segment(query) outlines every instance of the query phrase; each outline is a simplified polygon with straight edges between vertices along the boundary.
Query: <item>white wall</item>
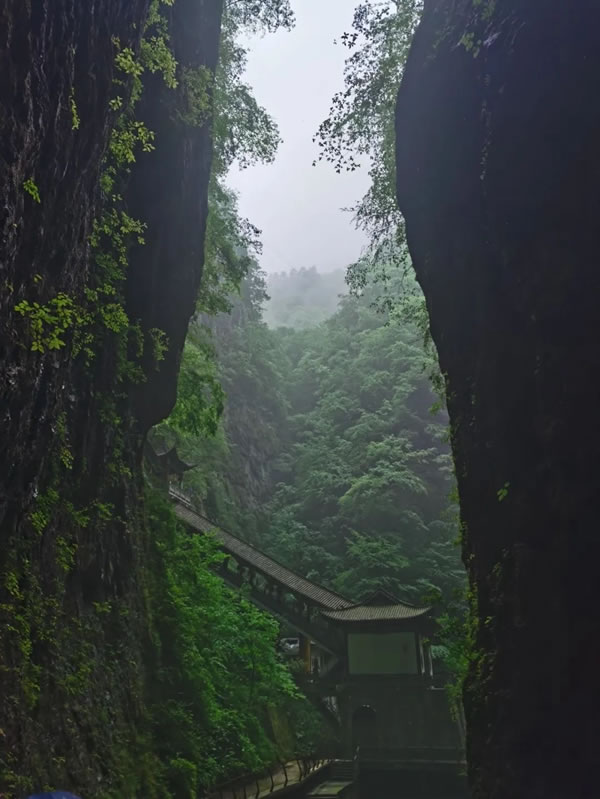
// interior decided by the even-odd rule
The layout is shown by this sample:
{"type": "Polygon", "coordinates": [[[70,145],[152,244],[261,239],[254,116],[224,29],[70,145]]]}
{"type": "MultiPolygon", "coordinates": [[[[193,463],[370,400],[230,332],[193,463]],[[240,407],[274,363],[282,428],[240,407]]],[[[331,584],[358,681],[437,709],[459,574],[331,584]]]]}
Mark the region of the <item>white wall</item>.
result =
{"type": "Polygon", "coordinates": [[[411,632],[397,632],[376,634],[364,633],[352,633],[348,635],[348,646],[349,668],[351,674],[417,674],[417,659],[415,634],[411,632]]]}

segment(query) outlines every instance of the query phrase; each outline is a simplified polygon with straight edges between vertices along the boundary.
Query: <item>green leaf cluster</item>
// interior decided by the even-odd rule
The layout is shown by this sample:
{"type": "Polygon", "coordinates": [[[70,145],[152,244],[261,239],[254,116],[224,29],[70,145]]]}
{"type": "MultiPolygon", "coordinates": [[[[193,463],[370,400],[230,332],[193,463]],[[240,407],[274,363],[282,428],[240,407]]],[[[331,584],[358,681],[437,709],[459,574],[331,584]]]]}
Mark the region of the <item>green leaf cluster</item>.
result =
{"type": "Polygon", "coordinates": [[[29,323],[31,342],[31,350],[42,353],[48,350],[56,350],[65,346],[65,332],[77,326],[81,326],[89,321],[86,312],[77,305],[74,300],[63,292],[59,293],[45,304],[23,300],[15,306],[15,311],[27,319],[29,323]]]}
{"type": "Polygon", "coordinates": [[[179,526],[168,503],[152,493],[147,500],[154,551],[154,581],[151,587],[154,619],[150,698],[157,753],[165,767],[166,797],[197,796],[201,790],[233,776],[256,773],[279,758],[301,754],[302,742],[293,743],[290,750],[281,747],[272,731],[271,716],[276,712],[293,719],[298,712],[312,715],[306,701],[302,699],[288,670],[276,653],[278,622],[259,611],[238,592],[230,591],[214,571],[224,559],[211,536],[191,535],[179,526]]]}
{"type": "Polygon", "coordinates": [[[39,189],[33,178],[29,178],[23,182],[23,188],[32,198],[37,204],[41,203],[41,198],[40,194],[39,189]]]}
{"type": "MultiPolygon", "coordinates": [[[[396,98],[413,35],[424,7],[422,0],[364,0],[356,6],[351,29],[342,35],[340,41],[348,53],[344,70],[344,88],[333,96],[328,117],[321,123],[315,137],[319,147],[319,159],[330,163],[337,172],[352,171],[367,164],[371,183],[367,193],[349,208],[357,225],[368,234],[369,246],[365,254],[350,266],[348,273],[349,284],[355,293],[360,294],[373,277],[382,285],[382,293],[377,302],[402,307],[413,304],[415,295],[411,289],[412,269],[409,262],[403,218],[398,208],[396,198],[395,144],[395,110],[396,98]],[[398,276],[409,276],[408,282],[398,281],[398,276]]],[[[423,310],[422,322],[425,327],[429,324],[423,310]]]]}

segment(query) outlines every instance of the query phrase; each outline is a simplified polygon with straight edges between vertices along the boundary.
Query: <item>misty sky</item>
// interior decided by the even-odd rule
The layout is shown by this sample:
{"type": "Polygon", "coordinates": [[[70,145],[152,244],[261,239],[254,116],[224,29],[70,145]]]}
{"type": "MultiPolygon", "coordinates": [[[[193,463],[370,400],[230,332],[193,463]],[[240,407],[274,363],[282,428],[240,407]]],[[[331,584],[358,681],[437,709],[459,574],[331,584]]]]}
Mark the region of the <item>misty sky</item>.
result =
{"type": "Polygon", "coordinates": [[[342,87],[344,58],[348,51],[332,42],[349,28],[356,0],[291,0],[298,22],[291,32],[281,31],[252,39],[246,81],[253,86],[257,100],[276,118],[283,141],[274,164],[252,167],[241,172],[234,167],[227,182],[239,193],[241,214],[261,229],[264,249],[260,265],[269,272],[314,266],[323,271],[346,266],[358,257],[364,242],[364,236],[354,229],[350,214],[341,210],[361,197],[369,186],[366,171],[337,175],[331,166],[324,163],[311,166],[319,149],[312,138],[320,122],[327,116],[332,95],[342,87]]]}

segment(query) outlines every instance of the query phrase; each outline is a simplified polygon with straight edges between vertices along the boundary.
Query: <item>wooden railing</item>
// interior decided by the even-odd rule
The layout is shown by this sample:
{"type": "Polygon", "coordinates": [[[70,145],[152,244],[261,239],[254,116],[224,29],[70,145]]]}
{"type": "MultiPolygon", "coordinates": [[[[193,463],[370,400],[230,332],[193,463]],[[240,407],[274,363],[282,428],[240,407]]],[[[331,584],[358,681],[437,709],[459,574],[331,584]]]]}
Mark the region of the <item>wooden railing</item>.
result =
{"type": "MultiPolygon", "coordinates": [[[[274,615],[284,618],[292,627],[304,635],[316,641],[324,649],[334,655],[338,655],[343,648],[343,637],[338,630],[327,623],[319,614],[319,608],[299,597],[283,583],[279,582],[276,576],[265,574],[246,562],[237,554],[228,552],[229,558],[219,571],[220,576],[232,587],[240,588],[244,587],[249,590],[249,597],[253,602],[274,615]],[[236,569],[229,568],[230,563],[237,565],[236,569]]],[[[172,486],[169,491],[171,500],[193,512],[198,513],[188,496],[172,486]]]]}
{"type": "Polygon", "coordinates": [[[249,583],[242,572],[222,569],[219,574],[230,586],[238,588],[246,587],[249,591],[248,597],[252,601],[274,615],[284,618],[293,628],[316,641],[323,649],[338,657],[344,641],[338,631],[316,616],[310,617],[298,612],[293,605],[275,597],[269,592],[256,585],[249,583]]]}
{"type": "Polygon", "coordinates": [[[380,762],[393,763],[428,763],[432,764],[453,763],[459,764],[464,762],[465,753],[462,749],[452,747],[370,747],[362,745],[359,751],[359,761],[374,763],[380,762]]]}
{"type": "Polygon", "coordinates": [[[305,757],[292,761],[277,763],[258,775],[245,775],[213,787],[206,795],[207,799],[257,799],[257,797],[273,794],[294,784],[300,784],[309,776],[329,763],[331,758],[305,757]]]}

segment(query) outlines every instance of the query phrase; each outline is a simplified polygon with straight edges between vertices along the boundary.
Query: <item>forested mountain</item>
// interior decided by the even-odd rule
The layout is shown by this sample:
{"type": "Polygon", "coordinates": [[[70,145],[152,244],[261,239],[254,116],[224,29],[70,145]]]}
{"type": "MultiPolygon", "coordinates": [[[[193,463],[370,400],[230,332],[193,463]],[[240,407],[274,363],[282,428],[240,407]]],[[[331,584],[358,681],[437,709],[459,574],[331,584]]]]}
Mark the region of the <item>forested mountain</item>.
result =
{"type": "Polygon", "coordinates": [[[340,296],[347,293],[344,269],[327,272],[318,271],[314,266],[310,268],[293,269],[288,272],[272,273],[267,276],[267,291],[269,298],[264,304],[263,318],[271,328],[283,326],[297,329],[309,327],[321,323],[334,314],[337,308],[340,296]]]}
{"type": "Polygon", "coordinates": [[[372,308],[373,295],[367,291],[361,298],[345,297],[338,312],[322,325],[305,331],[281,333],[287,361],[287,395],[289,405],[285,447],[275,466],[279,483],[271,508],[273,513],[267,543],[275,554],[318,582],[323,582],[358,600],[380,587],[416,603],[443,591],[448,597],[461,580],[458,552],[453,544],[457,532],[451,510],[452,468],[445,436],[445,413],[431,413],[435,400],[426,373],[421,334],[409,324],[384,316],[372,308]]]}
{"type": "Polygon", "coordinates": [[[301,573],[359,600],[380,587],[413,602],[441,599],[453,603],[463,586],[463,573],[456,544],[457,526],[452,499],[453,475],[446,435],[446,417],[429,382],[430,357],[423,345],[423,334],[413,323],[373,308],[379,290],[371,286],[361,297],[343,297],[339,310],[323,323],[300,330],[289,328],[269,329],[260,313],[265,294],[264,277],[254,263],[230,314],[197,318],[188,346],[204,353],[204,367],[224,388],[224,414],[213,439],[178,426],[187,402],[194,403],[198,387],[185,362],[180,381],[179,402],[171,419],[155,432],[169,443],[178,442],[184,459],[199,466],[186,475],[185,487],[210,518],[256,544],[301,573]]]}

